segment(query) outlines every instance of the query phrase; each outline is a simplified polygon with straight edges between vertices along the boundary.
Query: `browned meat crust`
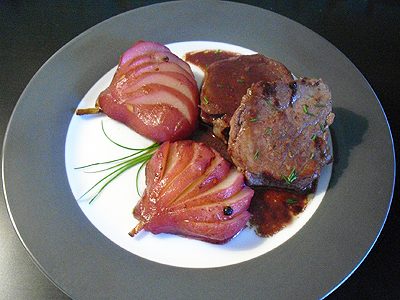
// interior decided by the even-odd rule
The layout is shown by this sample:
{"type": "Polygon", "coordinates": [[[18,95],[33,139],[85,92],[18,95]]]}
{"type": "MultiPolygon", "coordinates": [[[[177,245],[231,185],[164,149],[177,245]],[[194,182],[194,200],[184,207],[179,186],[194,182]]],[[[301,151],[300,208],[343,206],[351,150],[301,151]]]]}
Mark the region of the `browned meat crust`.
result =
{"type": "Polygon", "coordinates": [[[277,81],[288,82],[293,80],[292,74],[283,64],[272,59],[259,54],[253,55],[242,55],[220,60],[209,65],[206,71],[201,93],[201,116],[203,121],[214,126],[214,133],[224,140],[223,131],[229,127],[229,123],[232,116],[240,104],[243,95],[245,95],[248,88],[254,83],[262,80],[266,82],[273,82],[277,81]]]}
{"type": "Polygon", "coordinates": [[[321,168],[332,160],[332,154],[327,144],[328,134],[327,128],[333,121],[331,94],[328,87],[321,80],[311,79],[301,79],[287,83],[279,82],[275,83],[259,82],[252,85],[243,98],[239,107],[234,114],[230,122],[228,150],[235,165],[244,173],[249,184],[282,187],[300,191],[304,191],[310,189],[314,180],[319,177],[321,168]]]}

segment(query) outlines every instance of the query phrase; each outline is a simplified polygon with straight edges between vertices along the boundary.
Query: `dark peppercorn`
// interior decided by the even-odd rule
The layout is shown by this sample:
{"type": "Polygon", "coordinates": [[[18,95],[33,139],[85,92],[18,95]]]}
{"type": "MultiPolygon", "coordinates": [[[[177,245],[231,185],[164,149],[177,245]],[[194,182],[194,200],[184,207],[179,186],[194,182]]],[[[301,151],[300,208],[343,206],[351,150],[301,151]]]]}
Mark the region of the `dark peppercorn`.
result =
{"type": "Polygon", "coordinates": [[[224,215],[230,216],[231,214],[232,216],[233,210],[233,208],[231,206],[228,206],[224,207],[224,211],[223,209],[224,215]]]}

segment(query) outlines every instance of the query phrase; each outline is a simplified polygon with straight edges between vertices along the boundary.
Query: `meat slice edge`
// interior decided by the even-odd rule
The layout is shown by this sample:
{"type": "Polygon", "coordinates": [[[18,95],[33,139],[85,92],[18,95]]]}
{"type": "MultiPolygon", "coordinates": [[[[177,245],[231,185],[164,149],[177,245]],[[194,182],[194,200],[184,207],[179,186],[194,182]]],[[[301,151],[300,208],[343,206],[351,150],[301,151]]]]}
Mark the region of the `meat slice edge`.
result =
{"type": "Polygon", "coordinates": [[[333,121],[331,94],[328,87],[322,80],[304,78],[287,83],[279,82],[274,83],[260,82],[253,84],[244,97],[239,107],[235,112],[230,122],[228,149],[234,163],[240,171],[244,173],[248,184],[255,186],[267,186],[278,187],[300,191],[306,191],[310,189],[314,181],[319,177],[322,167],[332,160],[332,155],[328,145],[329,126],[333,121]]]}
{"type": "Polygon", "coordinates": [[[229,127],[230,119],[240,104],[242,96],[244,95],[251,84],[262,80],[269,82],[281,81],[286,82],[293,80],[291,72],[281,63],[258,53],[253,55],[241,55],[217,61],[209,65],[205,73],[204,81],[202,85],[200,99],[201,117],[204,122],[213,125],[213,130],[215,135],[225,141],[224,131],[229,127]]]}

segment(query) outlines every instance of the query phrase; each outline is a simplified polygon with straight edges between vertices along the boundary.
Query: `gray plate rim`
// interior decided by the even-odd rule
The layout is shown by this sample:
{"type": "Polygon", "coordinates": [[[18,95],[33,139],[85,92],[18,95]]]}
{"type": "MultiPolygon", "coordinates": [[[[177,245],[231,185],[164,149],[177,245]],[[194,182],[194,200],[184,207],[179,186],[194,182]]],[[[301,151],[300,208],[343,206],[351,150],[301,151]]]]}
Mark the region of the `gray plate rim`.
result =
{"type": "Polygon", "coordinates": [[[34,76],[22,94],[14,110],[7,128],[2,150],[2,173],[3,189],[9,214],[19,238],[37,265],[50,280],[65,293],[74,299],[101,298],[140,298],[144,299],[167,298],[255,298],[321,298],[329,294],[351,275],[362,262],[375,243],[385,223],[392,199],[395,179],[395,162],[393,142],[386,116],[376,95],[364,77],[344,55],[326,40],[305,27],[287,18],[266,10],[239,3],[212,1],[179,1],[157,4],[126,12],[100,23],[76,37],[53,55],[34,76]],[[296,74],[322,77],[331,88],[334,99],[334,108],[337,118],[332,128],[335,159],[330,187],[318,210],[308,223],[290,240],[267,254],[246,262],[222,268],[199,269],[177,268],[151,262],[131,254],[111,242],[92,226],[80,210],[70,191],[64,166],[64,144],[70,118],[73,110],[90,87],[117,62],[120,53],[138,39],[146,39],[166,43],[195,40],[206,40],[230,43],[249,48],[280,60],[296,74]],[[208,18],[197,18],[206,12],[208,18]]]}

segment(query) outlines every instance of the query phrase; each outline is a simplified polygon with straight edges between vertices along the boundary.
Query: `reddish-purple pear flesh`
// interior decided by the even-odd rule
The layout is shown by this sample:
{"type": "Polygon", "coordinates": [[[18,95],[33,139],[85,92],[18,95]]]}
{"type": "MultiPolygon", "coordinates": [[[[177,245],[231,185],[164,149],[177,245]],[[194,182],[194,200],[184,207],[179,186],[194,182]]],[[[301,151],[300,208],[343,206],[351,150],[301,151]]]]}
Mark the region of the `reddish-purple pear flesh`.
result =
{"type": "Polygon", "coordinates": [[[126,125],[138,133],[156,142],[173,141],[188,138],[197,128],[199,112],[199,93],[195,79],[189,65],[174,54],[166,46],[153,42],[139,41],[121,55],[118,67],[110,85],[101,93],[97,99],[95,108],[79,109],[76,114],[86,114],[102,112],[111,118],[126,125]]]}
{"type": "Polygon", "coordinates": [[[146,188],[143,196],[134,209],[133,215],[139,220],[138,225],[130,232],[132,236],[143,230],[156,234],[163,233],[170,233],[214,243],[225,243],[238,234],[246,226],[251,214],[247,211],[254,191],[245,185],[243,174],[230,167],[229,163],[222,158],[219,153],[202,143],[186,140],[172,143],[168,142],[163,143],[146,166],[146,188]]]}

